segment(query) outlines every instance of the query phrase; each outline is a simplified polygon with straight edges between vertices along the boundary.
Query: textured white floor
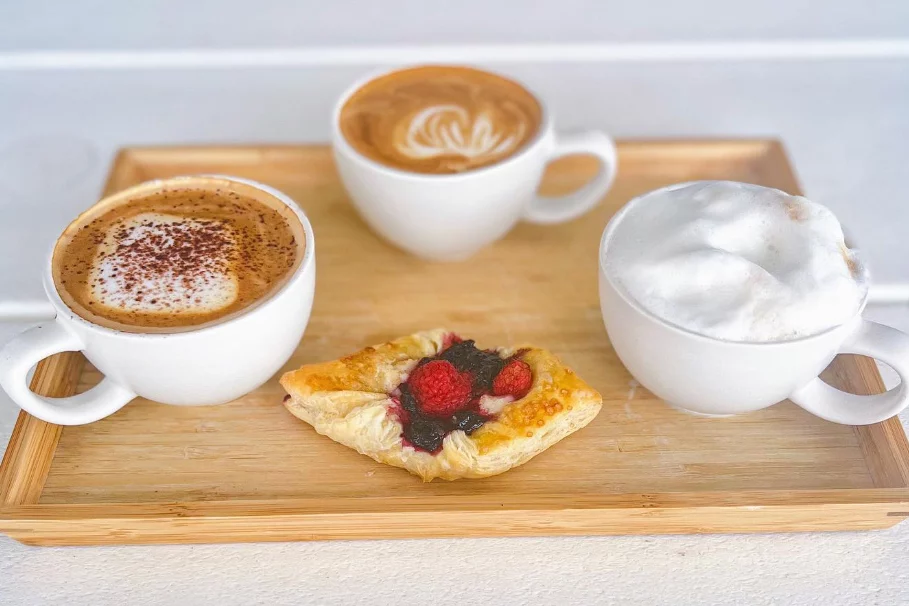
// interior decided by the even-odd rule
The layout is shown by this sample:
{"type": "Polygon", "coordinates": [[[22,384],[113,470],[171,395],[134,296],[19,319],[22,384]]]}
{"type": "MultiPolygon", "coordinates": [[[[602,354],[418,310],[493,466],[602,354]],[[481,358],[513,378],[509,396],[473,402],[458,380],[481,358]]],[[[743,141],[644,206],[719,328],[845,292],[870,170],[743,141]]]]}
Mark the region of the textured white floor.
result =
{"type": "MultiPolygon", "coordinates": [[[[391,604],[472,605],[510,604],[733,605],[895,605],[909,603],[909,523],[874,532],[743,535],[371,541],[180,546],[51,548],[26,547],[0,535],[0,606],[54,605],[81,606],[168,604],[178,605],[391,604]]],[[[12,403],[0,394],[0,443],[6,444],[18,411],[12,403]]],[[[23,327],[0,323],[0,343],[23,327]]]]}

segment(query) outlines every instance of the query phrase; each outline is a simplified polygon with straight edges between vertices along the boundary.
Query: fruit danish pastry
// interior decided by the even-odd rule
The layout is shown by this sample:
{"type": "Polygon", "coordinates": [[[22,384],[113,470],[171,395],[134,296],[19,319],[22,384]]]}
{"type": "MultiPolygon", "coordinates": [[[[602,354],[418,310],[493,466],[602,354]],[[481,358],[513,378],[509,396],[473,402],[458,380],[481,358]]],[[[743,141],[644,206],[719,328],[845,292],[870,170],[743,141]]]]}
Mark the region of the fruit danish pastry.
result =
{"type": "Polygon", "coordinates": [[[289,394],[284,405],[294,415],[312,425],[318,432],[383,463],[403,468],[427,481],[434,479],[480,478],[502,473],[525,462],[590,422],[601,409],[602,397],[549,352],[535,347],[479,349],[472,340],[465,340],[448,331],[439,329],[417,333],[365,349],[338,360],[305,366],[282,375],[281,383],[289,394]]]}

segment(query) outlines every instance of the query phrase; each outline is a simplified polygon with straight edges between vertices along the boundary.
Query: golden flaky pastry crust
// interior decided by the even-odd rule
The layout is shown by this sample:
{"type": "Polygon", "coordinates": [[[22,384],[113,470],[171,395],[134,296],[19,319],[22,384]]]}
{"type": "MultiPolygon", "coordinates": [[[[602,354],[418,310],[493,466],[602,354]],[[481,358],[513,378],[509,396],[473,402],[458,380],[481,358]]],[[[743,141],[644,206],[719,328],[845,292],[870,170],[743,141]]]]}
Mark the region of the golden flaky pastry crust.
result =
{"type": "MultiPolygon", "coordinates": [[[[389,395],[405,380],[421,358],[437,355],[451,331],[437,329],[418,333],[365,349],[339,360],[303,366],[282,376],[281,383],[290,395],[284,404],[292,414],[312,425],[318,432],[380,462],[403,468],[427,481],[434,479],[479,478],[498,474],[522,464],[591,421],[601,409],[602,397],[549,352],[535,347],[522,347],[522,358],[533,371],[533,387],[525,397],[505,405],[494,420],[490,420],[470,436],[457,429],[445,437],[441,451],[434,455],[405,444],[402,437],[403,427],[397,417],[395,404],[389,395]]],[[[518,350],[501,348],[497,351],[505,358],[518,350]]]]}

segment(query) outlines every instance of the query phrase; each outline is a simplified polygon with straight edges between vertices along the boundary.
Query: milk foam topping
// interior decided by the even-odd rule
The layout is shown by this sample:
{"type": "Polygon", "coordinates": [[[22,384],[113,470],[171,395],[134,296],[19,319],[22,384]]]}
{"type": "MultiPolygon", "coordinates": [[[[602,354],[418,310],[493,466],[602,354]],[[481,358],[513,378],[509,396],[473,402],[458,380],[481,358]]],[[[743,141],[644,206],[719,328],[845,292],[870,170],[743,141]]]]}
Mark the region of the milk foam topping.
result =
{"type": "Polygon", "coordinates": [[[620,288],[651,313],[680,327],[713,338],[741,342],[773,342],[809,336],[847,322],[859,311],[867,291],[867,275],[857,255],[845,246],[842,229],[834,214],[822,205],[777,190],[741,183],[704,181],[662,189],[632,201],[620,217],[603,249],[603,266],[620,288]]]}
{"type": "Polygon", "coordinates": [[[405,156],[422,159],[443,156],[459,156],[483,162],[512,153],[523,139],[527,126],[520,121],[514,126],[516,132],[510,133],[499,128],[488,114],[482,112],[473,117],[466,108],[449,104],[432,106],[418,112],[409,123],[404,140],[396,143],[397,150],[405,156]]]}
{"type": "Polygon", "coordinates": [[[351,95],[339,113],[339,126],[347,142],[359,152],[376,161],[399,169],[430,174],[451,174],[479,168],[505,159],[519,151],[538,132],[542,119],[542,108],[533,95],[517,83],[497,75],[464,67],[424,66],[389,73],[367,83],[351,95]]]}
{"type": "Polygon", "coordinates": [[[89,285],[92,299],[98,304],[109,308],[154,314],[207,313],[224,309],[235,301],[238,295],[238,279],[231,267],[231,258],[235,253],[235,239],[230,228],[218,220],[195,219],[157,213],[143,213],[123,220],[108,231],[90,270],[89,285]]]}

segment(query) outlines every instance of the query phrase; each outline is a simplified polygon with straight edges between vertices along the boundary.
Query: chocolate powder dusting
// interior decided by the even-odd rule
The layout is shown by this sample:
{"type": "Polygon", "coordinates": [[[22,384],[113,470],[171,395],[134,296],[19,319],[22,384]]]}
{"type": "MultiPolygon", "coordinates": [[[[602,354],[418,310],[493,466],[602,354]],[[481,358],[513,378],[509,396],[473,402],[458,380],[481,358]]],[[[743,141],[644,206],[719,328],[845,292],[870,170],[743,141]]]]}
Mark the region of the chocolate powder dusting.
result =
{"type": "Polygon", "coordinates": [[[784,203],[786,208],[787,213],[790,219],[797,222],[805,221],[807,217],[805,206],[797,202],[792,198],[787,198],[784,203]]]}
{"type": "Polygon", "coordinates": [[[181,279],[186,288],[195,281],[206,281],[209,275],[228,273],[238,256],[229,228],[224,221],[207,220],[182,223],[162,223],[155,225],[150,222],[144,222],[138,226],[117,230],[116,237],[120,242],[115,253],[124,269],[124,288],[129,291],[134,290],[133,296],[141,301],[142,289],[138,287],[146,281],[170,272],[181,279]]]}
{"type": "MultiPolygon", "coordinates": [[[[296,243],[303,230],[290,213],[282,213],[255,198],[227,189],[175,188],[162,190],[115,206],[81,224],[67,228],[72,235],[66,245],[55,250],[55,282],[64,299],[81,315],[80,306],[96,322],[105,320],[122,329],[190,327],[210,322],[248,306],[265,297],[286,279],[302,256],[303,248],[296,243]],[[109,275],[117,280],[122,295],[135,302],[158,305],[159,310],[149,310],[141,305],[109,306],[94,297],[92,280],[100,279],[94,270],[105,260],[115,260],[117,269],[109,275]],[[196,313],[192,304],[200,305],[197,288],[217,276],[231,275],[236,279],[237,295],[234,302],[218,310],[200,309],[196,313]],[[171,279],[172,283],[154,292],[160,299],[151,297],[145,285],[163,278],[171,279]],[[66,263],[56,262],[61,254],[66,263]],[[106,251],[112,240],[117,244],[106,251]]],[[[101,287],[100,295],[109,294],[101,287]]]]}
{"type": "Polygon", "coordinates": [[[859,279],[861,275],[861,270],[860,266],[857,262],[852,251],[843,244],[840,246],[841,254],[851,275],[855,279],[859,279]]]}

